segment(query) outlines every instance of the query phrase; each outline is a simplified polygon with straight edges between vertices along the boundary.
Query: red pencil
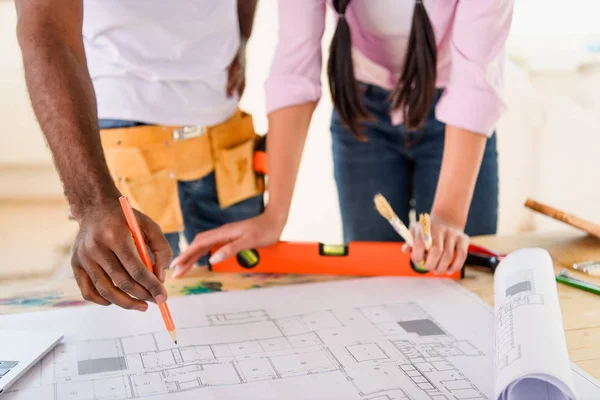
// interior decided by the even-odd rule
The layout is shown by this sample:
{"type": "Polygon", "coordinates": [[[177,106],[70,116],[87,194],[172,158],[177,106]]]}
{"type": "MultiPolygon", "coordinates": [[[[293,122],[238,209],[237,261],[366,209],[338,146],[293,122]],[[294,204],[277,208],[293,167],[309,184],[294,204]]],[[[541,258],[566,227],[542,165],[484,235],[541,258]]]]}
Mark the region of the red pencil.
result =
{"type": "MultiPolygon", "coordinates": [[[[138,251],[144,263],[150,271],[153,271],[152,261],[149,254],[140,228],[135,217],[135,214],[127,197],[121,196],[119,199],[121,205],[127,222],[134,239],[138,251]]],[[[175,344],[177,344],[176,331],[169,309],[166,303],[158,305],[160,311],[167,330],[169,333],[175,344]]]]}

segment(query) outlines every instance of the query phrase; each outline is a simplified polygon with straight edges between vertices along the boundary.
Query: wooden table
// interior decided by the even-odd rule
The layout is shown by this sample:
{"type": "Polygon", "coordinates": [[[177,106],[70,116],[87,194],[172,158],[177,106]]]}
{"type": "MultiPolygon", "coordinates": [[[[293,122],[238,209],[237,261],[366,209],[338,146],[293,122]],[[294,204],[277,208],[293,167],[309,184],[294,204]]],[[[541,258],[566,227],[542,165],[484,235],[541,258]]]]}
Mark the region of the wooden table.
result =
{"type": "MultiPolygon", "coordinates": [[[[600,380],[600,296],[559,284],[559,295],[567,343],[571,360],[596,378],[600,380]]],[[[563,268],[575,262],[589,260],[600,260],[600,240],[579,234],[564,233],[560,234],[527,234],[503,237],[482,237],[474,239],[474,242],[505,253],[524,247],[541,247],[547,249],[553,257],[557,274],[563,268]]],[[[167,288],[170,295],[174,296],[207,293],[218,291],[242,290],[265,287],[344,279],[340,277],[317,276],[256,275],[248,274],[242,275],[210,273],[204,268],[197,268],[185,278],[178,280],[167,279],[167,288]]],[[[34,281],[15,283],[0,283],[0,314],[45,310],[56,308],[83,305],[78,288],[73,280],[62,281],[34,281]]],[[[460,283],[465,287],[480,296],[486,303],[493,305],[493,274],[468,268],[465,277],[460,283]]],[[[572,273],[600,285],[600,279],[593,279],[573,271],[572,273]]]]}

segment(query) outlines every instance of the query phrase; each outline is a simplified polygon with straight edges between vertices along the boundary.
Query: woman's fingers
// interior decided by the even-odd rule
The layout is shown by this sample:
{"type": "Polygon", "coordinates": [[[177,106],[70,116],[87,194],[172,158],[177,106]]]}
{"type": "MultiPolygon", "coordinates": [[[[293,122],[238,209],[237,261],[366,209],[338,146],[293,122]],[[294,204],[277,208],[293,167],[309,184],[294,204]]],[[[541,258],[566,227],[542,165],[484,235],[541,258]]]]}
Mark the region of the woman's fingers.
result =
{"type": "Polygon", "coordinates": [[[186,250],[182,252],[180,256],[176,257],[171,264],[171,267],[179,267],[180,269],[189,265],[193,265],[196,261],[206,254],[214,247],[236,240],[240,234],[237,224],[229,224],[218,228],[198,234],[186,250]]]}
{"type": "Polygon", "coordinates": [[[438,229],[432,229],[431,236],[432,236],[433,244],[427,254],[424,266],[424,269],[430,271],[435,271],[438,264],[443,253],[443,250],[445,245],[444,241],[444,237],[445,229],[436,228],[438,229]]]}
{"type": "Polygon", "coordinates": [[[460,270],[464,265],[468,252],[469,241],[469,237],[465,235],[461,235],[457,240],[455,256],[454,260],[448,271],[449,276],[450,275],[460,270]]]}
{"type": "Polygon", "coordinates": [[[444,247],[439,261],[435,269],[435,274],[442,274],[446,273],[454,256],[454,253],[456,245],[456,233],[449,229],[446,233],[444,240],[444,247]]]}
{"type": "Polygon", "coordinates": [[[177,264],[174,271],[171,275],[172,280],[173,279],[177,279],[185,275],[194,265],[194,262],[183,265],[184,264],[177,264]]]}
{"type": "Polygon", "coordinates": [[[229,243],[223,246],[211,256],[209,260],[210,264],[217,264],[235,256],[240,252],[248,249],[251,245],[245,236],[235,241],[229,243]]]}
{"type": "Polygon", "coordinates": [[[414,236],[411,259],[414,265],[419,265],[424,260],[425,256],[425,249],[423,240],[421,236],[417,230],[414,230],[415,234],[412,236],[414,236]]]}

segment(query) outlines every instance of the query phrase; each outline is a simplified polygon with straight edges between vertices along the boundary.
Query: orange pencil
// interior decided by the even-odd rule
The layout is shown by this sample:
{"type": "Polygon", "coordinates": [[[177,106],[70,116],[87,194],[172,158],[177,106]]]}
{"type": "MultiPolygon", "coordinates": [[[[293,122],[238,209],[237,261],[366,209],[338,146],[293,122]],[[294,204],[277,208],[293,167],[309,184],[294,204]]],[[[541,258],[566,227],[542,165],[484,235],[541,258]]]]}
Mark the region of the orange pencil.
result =
{"type": "MultiPolygon", "coordinates": [[[[138,251],[145,265],[153,272],[152,262],[136,218],[133,210],[127,197],[121,196],[119,199],[127,222],[134,239],[138,251]]],[[[169,309],[166,303],[158,305],[161,314],[166,327],[175,344],[177,344],[176,331],[169,309]]]]}

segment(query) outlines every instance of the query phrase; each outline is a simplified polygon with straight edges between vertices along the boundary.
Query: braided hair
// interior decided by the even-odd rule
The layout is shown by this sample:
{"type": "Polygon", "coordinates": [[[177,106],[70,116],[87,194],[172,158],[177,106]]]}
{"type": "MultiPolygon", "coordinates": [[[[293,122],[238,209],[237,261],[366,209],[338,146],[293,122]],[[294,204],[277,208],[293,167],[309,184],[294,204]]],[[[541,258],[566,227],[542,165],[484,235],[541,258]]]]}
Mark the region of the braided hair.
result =
{"type": "MultiPolygon", "coordinates": [[[[391,109],[401,109],[406,128],[410,130],[419,129],[424,124],[434,96],[437,70],[437,52],[434,32],[422,0],[416,0],[415,6],[404,65],[398,82],[391,94],[391,109]]],[[[330,47],[330,52],[328,62],[328,78],[333,104],[345,126],[359,139],[365,138],[361,130],[360,122],[371,118],[361,101],[358,88],[358,83],[355,78],[351,50],[352,45],[349,25],[344,16],[350,0],[333,0],[333,6],[339,17],[337,26],[330,47]]]]}

